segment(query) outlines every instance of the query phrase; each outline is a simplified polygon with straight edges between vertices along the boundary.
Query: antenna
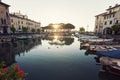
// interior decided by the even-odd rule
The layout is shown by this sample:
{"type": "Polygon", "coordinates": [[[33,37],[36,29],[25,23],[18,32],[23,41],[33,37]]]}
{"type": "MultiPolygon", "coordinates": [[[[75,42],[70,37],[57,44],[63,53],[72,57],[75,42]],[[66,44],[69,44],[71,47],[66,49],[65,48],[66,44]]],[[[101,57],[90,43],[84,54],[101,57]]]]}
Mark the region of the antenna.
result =
{"type": "Polygon", "coordinates": [[[20,11],[19,9],[19,13],[20,15],[20,11]]]}

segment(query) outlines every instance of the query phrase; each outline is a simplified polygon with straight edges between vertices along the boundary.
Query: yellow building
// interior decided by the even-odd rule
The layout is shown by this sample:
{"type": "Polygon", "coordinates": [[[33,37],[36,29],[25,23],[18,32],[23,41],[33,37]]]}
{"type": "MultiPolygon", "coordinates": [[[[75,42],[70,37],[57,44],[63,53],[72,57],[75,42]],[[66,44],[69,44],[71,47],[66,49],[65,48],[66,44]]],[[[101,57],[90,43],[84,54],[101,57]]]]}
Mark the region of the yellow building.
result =
{"type": "Polygon", "coordinates": [[[10,23],[9,10],[9,5],[4,3],[0,1],[0,33],[9,33],[10,31],[10,23]]]}
{"type": "Polygon", "coordinates": [[[95,21],[95,25],[94,32],[98,34],[101,33],[102,33],[103,25],[104,16],[103,15],[107,13],[101,13],[103,14],[96,15],[95,18],[96,18],[95,21]]]}
{"type": "Polygon", "coordinates": [[[11,23],[11,27],[14,27],[16,29],[16,33],[23,32],[22,29],[24,27],[28,28],[27,29],[27,32],[32,32],[33,28],[34,29],[36,33],[37,31],[37,30],[41,28],[41,26],[40,22],[37,22],[33,20],[27,18],[29,17],[26,15],[24,15],[19,12],[20,13],[11,13],[10,16],[11,23]]]}
{"type": "Polygon", "coordinates": [[[116,5],[112,7],[113,6],[109,6],[109,8],[105,10],[107,11],[102,14],[96,16],[95,25],[95,32],[97,33],[108,34],[112,34],[113,32],[113,31],[111,27],[114,25],[116,25],[120,26],[120,5],[116,4],[116,5]]]}

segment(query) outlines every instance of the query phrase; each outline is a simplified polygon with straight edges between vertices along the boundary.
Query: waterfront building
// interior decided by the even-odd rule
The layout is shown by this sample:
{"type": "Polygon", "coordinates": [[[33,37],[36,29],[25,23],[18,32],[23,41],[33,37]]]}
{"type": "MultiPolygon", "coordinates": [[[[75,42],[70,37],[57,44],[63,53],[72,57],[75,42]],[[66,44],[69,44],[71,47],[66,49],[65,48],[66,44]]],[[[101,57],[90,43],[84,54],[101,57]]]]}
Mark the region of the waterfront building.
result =
{"type": "MultiPolygon", "coordinates": [[[[116,25],[120,27],[120,5],[116,4],[116,5],[112,7],[113,6],[109,6],[109,8],[105,10],[107,11],[99,15],[95,16],[96,17],[95,24],[95,31],[96,33],[109,34],[113,34],[112,26],[116,25]]],[[[119,29],[118,33],[120,31],[119,29]]]]}
{"type": "Polygon", "coordinates": [[[102,33],[103,25],[104,16],[102,16],[106,13],[101,13],[103,14],[96,15],[95,18],[96,18],[95,21],[95,30],[94,28],[95,33],[99,34],[102,33]]]}
{"type": "MultiPolygon", "coordinates": [[[[24,32],[23,29],[24,28],[26,28],[28,33],[33,32],[34,29],[34,32],[37,32],[39,28],[40,30],[41,25],[40,22],[37,22],[33,20],[29,19],[27,15],[24,15],[19,12],[17,13],[11,13],[10,16],[11,23],[11,27],[13,27],[17,30],[15,32],[17,33],[24,32]]],[[[11,30],[11,32],[12,32],[12,31],[11,30]]]]}
{"type": "Polygon", "coordinates": [[[10,22],[9,9],[9,5],[2,2],[1,1],[1,0],[0,1],[0,33],[9,33],[10,31],[10,22]]]}

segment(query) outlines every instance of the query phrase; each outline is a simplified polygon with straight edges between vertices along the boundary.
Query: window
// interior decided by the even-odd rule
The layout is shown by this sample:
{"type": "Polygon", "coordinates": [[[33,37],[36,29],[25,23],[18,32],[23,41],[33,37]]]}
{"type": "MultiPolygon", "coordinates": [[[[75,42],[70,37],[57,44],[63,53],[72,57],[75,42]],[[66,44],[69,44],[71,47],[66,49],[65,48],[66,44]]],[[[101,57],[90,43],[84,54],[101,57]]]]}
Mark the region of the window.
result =
{"type": "Polygon", "coordinates": [[[4,19],[4,24],[6,24],[6,19],[4,19]]]}
{"type": "Polygon", "coordinates": [[[104,16],[104,19],[106,19],[106,16],[104,16]]]}
{"type": "Polygon", "coordinates": [[[105,22],[104,25],[107,25],[107,22],[105,22]]]}
{"type": "Polygon", "coordinates": [[[23,24],[23,21],[21,21],[21,24],[23,24]]]}
{"type": "Polygon", "coordinates": [[[111,14],[110,17],[111,19],[111,14]]]}
{"type": "Polygon", "coordinates": [[[113,17],[115,17],[115,14],[113,14],[113,17]]]}
{"type": "Polygon", "coordinates": [[[11,19],[11,22],[13,22],[13,19],[11,19]]]}
{"type": "Polygon", "coordinates": [[[4,22],[2,18],[1,19],[1,23],[4,24],[4,22]]]}
{"type": "Polygon", "coordinates": [[[118,24],[118,20],[116,20],[116,24],[118,24]]]}
{"type": "Polygon", "coordinates": [[[107,16],[107,20],[109,18],[108,14],[107,16]]]}
{"type": "Polygon", "coordinates": [[[19,29],[21,29],[20,25],[19,24],[19,29]]]}
{"type": "Polygon", "coordinates": [[[9,15],[6,11],[6,17],[9,18],[9,15]]]}
{"type": "Polygon", "coordinates": [[[97,26],[96,27],[97,29],[97,26]]]}
{"type": "Polygon", "coordinates": [[[110,21],[110,24],[112,24],[112,21],[110,21]]]}
{"type": "Polygon", "coordinates": [[[20,21],[18,21],[18,24],[20,24],[20,21]]]}
{"type": "Polygon", "coordinates": [[[111,11],[110,9],[109,13],[113,12],[111,11]]]}

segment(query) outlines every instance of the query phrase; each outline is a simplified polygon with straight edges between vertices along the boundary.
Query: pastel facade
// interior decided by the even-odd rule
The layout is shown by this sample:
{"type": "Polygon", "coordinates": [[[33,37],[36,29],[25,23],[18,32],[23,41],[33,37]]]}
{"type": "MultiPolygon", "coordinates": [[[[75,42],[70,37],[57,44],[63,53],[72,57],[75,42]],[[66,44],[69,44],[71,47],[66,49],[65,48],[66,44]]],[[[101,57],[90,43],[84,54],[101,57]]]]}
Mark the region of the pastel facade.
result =
{"type": "Polygon", "coordinates": [[[120,25],[120,5],[117,4],[113,7],[111,7],[111,6],[107,9],[105,13],[101,14],[96,16],[95,25],[95,31],[96,33],[109,34],[113,34],[113,32],[111,28],[113,25],[120,25]]]}
{"type": "Polygon", "coordinates": [[[103,26],[104,16],[102,16],[106,13],[104,13],[94,16],[96,17],[95,22],[95,30],[94,28],[95,33],[102,33],[103,26]]]}
{"type": "Polygon", "coordinates": [[[0,33],[9,33],[10,31],[10,22],[9,9],[9,5],[4,3],[0,1],[0,33]]]}
{"type": "Polygon", "coordinates": [[[40,22],[37,22],[33,20],[27,18],[29,17],[27,15],[23,15],[19,12],[20,13],[14,13],[10,14],[11,26],[11,27],[15,27],[16,31],[16,33],[22,32],[22,28],[25,27],[28,29],[27,32],[31,32],[33,28],[37,33],[37,29],[40,29],[41,27],[41,26],[40,22]]]}

